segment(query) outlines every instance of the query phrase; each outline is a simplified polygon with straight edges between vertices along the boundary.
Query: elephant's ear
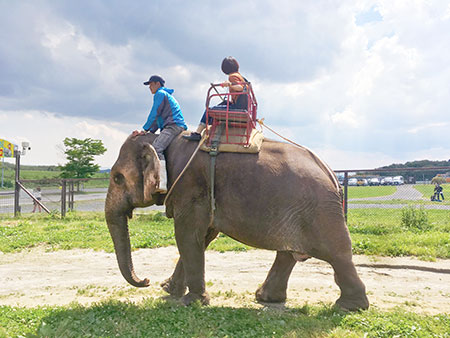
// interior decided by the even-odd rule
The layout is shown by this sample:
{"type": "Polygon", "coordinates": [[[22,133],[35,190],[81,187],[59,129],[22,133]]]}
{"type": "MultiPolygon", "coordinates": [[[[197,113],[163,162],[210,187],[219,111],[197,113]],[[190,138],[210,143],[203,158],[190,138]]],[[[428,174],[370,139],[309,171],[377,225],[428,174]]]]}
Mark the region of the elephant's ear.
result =
{"type": "Polygon", "coordinates": [[[145,144],[144,146],[142,158],[143,158],[143,189],[144,201],[148,202],[152,200],[152,194],[156,191],[159,186],[160,178],[159,174],[160,170],[160,161],[155,150],[151,144],[145,144]]]}

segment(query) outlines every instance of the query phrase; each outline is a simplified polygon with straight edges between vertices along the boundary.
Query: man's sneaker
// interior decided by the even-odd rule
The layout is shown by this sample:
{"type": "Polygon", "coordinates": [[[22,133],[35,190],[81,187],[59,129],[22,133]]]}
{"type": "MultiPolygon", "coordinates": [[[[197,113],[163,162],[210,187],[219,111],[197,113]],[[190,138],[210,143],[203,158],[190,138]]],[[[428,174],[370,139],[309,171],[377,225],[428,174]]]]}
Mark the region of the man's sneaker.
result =
{"type": "Polygon", "coordinates": [[[201,134],[196,132],[191,132],[191,135],[185,135],[182,137],[191,141],[200,141],[201,139],[201,134]]]}

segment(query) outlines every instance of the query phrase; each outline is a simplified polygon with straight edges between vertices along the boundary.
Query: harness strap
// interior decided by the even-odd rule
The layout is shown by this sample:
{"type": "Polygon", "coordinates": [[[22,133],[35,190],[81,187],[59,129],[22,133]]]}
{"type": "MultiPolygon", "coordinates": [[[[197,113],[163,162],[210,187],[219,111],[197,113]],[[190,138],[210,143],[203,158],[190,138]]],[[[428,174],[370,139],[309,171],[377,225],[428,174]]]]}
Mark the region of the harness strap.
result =
{"type": "Polygon", "coordinates": [[[211,208],[211,222],[214,217],[214,212],[216,208],[215,205],[215,173],[216,159],[219,152],[218,148],[220,143],[221,136],[223,132],[224,128],[224,124],[221,123],[216,129],[215,135],[211,143],[211,149],[209,153],[211,161],[210,162],[210,192],[211,200],[210,204],[211,208]]]}

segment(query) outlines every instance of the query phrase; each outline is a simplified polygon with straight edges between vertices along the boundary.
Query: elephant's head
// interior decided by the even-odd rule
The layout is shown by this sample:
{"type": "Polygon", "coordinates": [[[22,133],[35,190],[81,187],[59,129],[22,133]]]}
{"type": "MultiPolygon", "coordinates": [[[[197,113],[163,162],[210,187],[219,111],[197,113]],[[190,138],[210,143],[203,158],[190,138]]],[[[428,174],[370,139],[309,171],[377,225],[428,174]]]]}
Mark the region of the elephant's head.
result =
{"type": "Polygon", "coordinates": [[[155,137],[151,134],[143,136],[129,137],[125,142],[121,148],[119,156],[110,173],[110,182],[105,205],[105,215],[109,230],[113,241],[120,270],[124,278],[131,284],[138,287],[142,287],[150,285],[148,279],[141,280],[136,275],[134,271],[131,255],[131,249],[128,228],[128,218],[132,218],[132,212],[135,207],[145,207],[154,204],[157,195],[154,195],[159,183],[159,173],[160,163],[155,150],[151,145],[155,137]]]}

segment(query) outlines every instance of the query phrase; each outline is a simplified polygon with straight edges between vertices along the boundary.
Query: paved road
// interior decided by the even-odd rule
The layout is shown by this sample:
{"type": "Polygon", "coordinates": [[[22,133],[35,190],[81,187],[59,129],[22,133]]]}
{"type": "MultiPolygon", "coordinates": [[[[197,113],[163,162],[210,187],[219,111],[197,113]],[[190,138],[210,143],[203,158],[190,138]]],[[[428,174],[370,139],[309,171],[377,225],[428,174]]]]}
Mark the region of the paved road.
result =
{"type": "MultiPolygon", "coordinates": [[[[360,198],[348,199],[348,209],[382,208],[380,209],[400,209],[405,207],[405,204],[371,204],[370,201],[386,201],[397,200],[418,201],[422,201],[429,200],[423,197],[422,193],[415,189],[413,185],[399,185],[394,193],[390,195],[384,196],[374,197],[360,198]],[[361,204],[351,203],[353,201],[367,201],[368,203],[361,204]]],[[[434,202],[433,204],[429,204],[425,205],[421,204],[415,205],[415,207],[422,207],[425,209],[433,209],[450,210],[450,205],[441,204],[440,202],[434,202]]]]}
{"type": "MultiPolygon", "coordinates": [[[[353,199],[349,199],[348,209],[372,208],[391,209],[402,209],[406,204],[371,204],[370,201],[385,201],[396,200],[421,201],[425,200],[420,192],[415,189],[413,185],[402,185],[397,187],[396,193],[386,196],[353,199]],[[367,201],[367,203],[361,204],[351,203],[354,201],[367,201]]],[[[90,189],[84,189],[82,193],[74,194],[75,205],[75,209],[81,211],[103,211],[107,188],[94,188],[90,189]]],[[[42,194],[42,202],[51,210],[60,210],[61,191],[57,189],[52,190],[45,190],[42,194]]],[[[5,195],[9,192],[3,192],[0,196],[0,213],[14,213],[14,198],[13,191],[9,191],[10,195],[5,195]]],[[[33,201],[26,193],[22,192],[20,198],[20,203],[23,213],[31,212],[33,208],[33,201]]],[[[422,206],[426,209],[433,209],[450,210],[450,206],[436,202],[434,204],[422,205],[417,205],[417,207],[422,206]]],[[[156,210],[165,211],[164,207],[160,206],[154,206],[137,210],[156,210]]]]}
{"type": "MultiPolygon", "coordinates": [[[[91,189],[84,189],[82,193],[75,193],[74,195],[75,209],[79,211],[104,211],[104,203],[106,196],[107,188],[93,188],[91,189]]],[[[55,210],[60,211],[61,209],[61,192],[57,189],[52,190],[46,190],[42,192],[42,203],[51,211],[55,210]]],[[[8,192],[2,192],[0,199],[0,213],[14,213],[14,194],[13,190],[8,192]]],[[[33,200],[25,193],[21,191],[19,202],[23,213],[30,213],[33,209],[33,200]]],[[[138,209],[143,211],[154,210],[164,211],[166,209],[162,206],[150,206],[152,207],[138,209]]]]}
{"type": "Polygon", "coordinates": [[[424,200],[422,193],[415,189],[413,185],[399,185],[401,186],[397,186],[397,189],[393,194],[385,196],[373,197],[361,198],[349,199],[349,202],[352,201],[370,200],[374,201],[387,200],[393,200],[397,199],[402,200],[424,200]]]}

